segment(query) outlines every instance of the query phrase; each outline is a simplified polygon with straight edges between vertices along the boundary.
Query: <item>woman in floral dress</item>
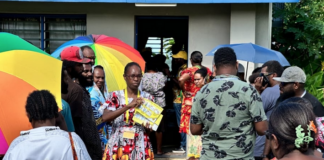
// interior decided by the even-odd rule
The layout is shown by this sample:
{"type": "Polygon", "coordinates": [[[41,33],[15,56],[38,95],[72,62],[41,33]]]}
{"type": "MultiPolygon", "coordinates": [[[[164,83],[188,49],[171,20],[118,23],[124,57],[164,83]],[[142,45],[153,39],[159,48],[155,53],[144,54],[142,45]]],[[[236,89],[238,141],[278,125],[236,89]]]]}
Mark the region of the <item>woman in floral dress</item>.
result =
{"type": "MultiPolygon", "coordinates": [[[[194,82],[194,75],[196,71],[204,67],[207,71],[207,77],[211,77],[212,73],[209,69],[201,65],[203,56],[201,52],[197,51],[195,51],[191,54],[190,59],[191,63],[193,67],[188,68],[182,71],[179,79],[179,83],[181,88],[183,92],[183,98],[181,111],[180,126],[180,133],[186,133],[187,135],[187,148],[191,146],[188,145],[188,139],[190,139],[189,125],[191,113],[192,103],[193,98],[200,89],[200,87],[196,86],[194,82]]],[[[192,155],[187,152],[187,158],[192,155]]]]}
{"type": "MultiPolygon", "coordinates": [[[[167,78],[162,72],[158,72],[158,67],[157,69],[156,61],[152,60],[154,61],[147,62],[146,65],[146,70],[147,70],[143,77],[142,82],[142,91],[148,92],[149,93],[154,96],[156,105],[157,104],[163,108],[166,106],[165,98],[165,94],[163,90],[165,86],[167,79],[167,78]]],[[[155,133],[156,139],[156,143],[157,155],[161,155],[163,154],[162,147],[162,139],[164,130],[164,117],[163,117],[159,126],[156,132],[155,133]]]]}
{"type": "MultiPolygon", "coordinates": [[[[201,136],[196,136],[192,135],[189,131],[187,138],[187,144],[188,148],[187,153],[187,157],[193,159],[197,159],[201,156],[200,155],[202,148],[202,141],[201,136]]],[[[196,89],[196,93],[206,84],[210,81],[209,79],[208,72],[206,68],[202,68],[198,70],[197,70],[194,75],[194,83],[197,88],[196,89]]]]}
{"type": "Polygon", "coordinates": [[[150,144],[149,135],[150,129],[148,125],[144,126],[135,123],[133,119],[135,108],[140,106],[143,102],[143,98],[153,100],[153,96],[145,92],[141,92],[138,90],[142,77],[142,72],[140,67],[136,62],[132,62],[126,65],[124,73],[124,78],[127,84],[127,88],[123,90],[112,92],[110,96],[104,105],[107,107],[102,117],[104,121],[112,122],[112,133],[107,146],[106,159],[109,160],[125,159],[126,160],[154,160],[154,155],[151,143],[150,144]]]}

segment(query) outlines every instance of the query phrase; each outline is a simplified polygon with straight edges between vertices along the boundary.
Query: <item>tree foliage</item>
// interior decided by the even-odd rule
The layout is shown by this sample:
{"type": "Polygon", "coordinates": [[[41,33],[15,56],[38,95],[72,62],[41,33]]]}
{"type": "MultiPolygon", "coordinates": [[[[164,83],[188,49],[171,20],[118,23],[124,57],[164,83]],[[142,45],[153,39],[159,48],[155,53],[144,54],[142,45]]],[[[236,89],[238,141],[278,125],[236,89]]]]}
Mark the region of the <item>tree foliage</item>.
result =
{"type": "Polygon", "coordinates": [[[324,5],[324,0],[302,0],[298,3],[286,3],[283,8],[278,8],[274,7],[273,16],[274,19],[282,19],[282,26],[273,28],[273,39],[275,43],[271,48],[281,52],[287,58],[291,65],[299,66],[304,70],[307,75],[307,81],[305,87],[308,92],[312,94],[324,105],[323,90],[323,79],[324,54],[324,5]]]}
{"type": "Polygon", "coordinates": [[[321,63],[324,59],[323,53],[324,49],[324,0],[302,0],[298,3],[286,3],[282,9],[276,8],[274,7],[273,17],[278,18],[283,20],[283,25],[279,27],[273,27],[273,40],[277,43],[273,47],[273,49],[278,50],[287,58],[291,65],[295,65],[299,66],[307,71],[311,75],[321,70],[321,63]]]}

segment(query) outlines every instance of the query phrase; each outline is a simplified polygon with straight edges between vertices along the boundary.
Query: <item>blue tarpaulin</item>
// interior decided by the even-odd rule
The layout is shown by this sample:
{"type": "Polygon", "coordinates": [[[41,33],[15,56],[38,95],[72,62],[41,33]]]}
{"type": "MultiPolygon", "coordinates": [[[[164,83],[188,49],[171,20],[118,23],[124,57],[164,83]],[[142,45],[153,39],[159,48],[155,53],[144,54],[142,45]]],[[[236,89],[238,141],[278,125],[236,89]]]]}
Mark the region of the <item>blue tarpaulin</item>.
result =
{"type": "Polygon", "coordinates": [[[95,2],[106,3],[190,3],[216,3],[296,3],[300,1],[301,0],[0,0],[1,1],[12,1],[31,2],[92,2],[97,3],[95,2]]]}

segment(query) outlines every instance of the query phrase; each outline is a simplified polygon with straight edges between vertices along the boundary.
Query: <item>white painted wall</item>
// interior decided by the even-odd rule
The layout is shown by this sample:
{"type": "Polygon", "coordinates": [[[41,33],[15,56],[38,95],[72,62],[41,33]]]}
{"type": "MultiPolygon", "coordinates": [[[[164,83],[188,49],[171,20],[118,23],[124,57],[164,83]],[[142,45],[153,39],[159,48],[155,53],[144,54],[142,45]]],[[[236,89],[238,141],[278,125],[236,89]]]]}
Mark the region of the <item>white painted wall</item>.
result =
{"type": "MultiPolygon", "coordinates": [[[[272,4],[232,4],[231,9],[230,42],[231,44],[238,43],[252,43],[260,45],[267,48],[270,48],[271,39],[272,13],[272,4]]],[[[249,62],[243,61],[239,61],[245,68],[247,75],[246,81],[251,74],[254,68],[261,66],[261,64],[256,64],[249,62]]]]}
{"type": "MultiPolygon", "coordinates": [[[[92,3],[52,3],[18,2],[0,2],[0,13],[27,13],[50,14],[87,14],[87,34],[103,34],[116,37],[134,47],[135,37],[135,16],[189,16],[189,54],[196,50],[200,51],[205,55],[216,46],[222,44],[234,43],[251,42],[259,44],[265,47],[270,43],[270,39],[267,25],[269,24],[269,9],[269,4],[184,4],[180,4],[176,7],[164,8],[149,8],[137,7],[133,4],[92,3]],[[262,25],[257,24],[262,22],[262,25]]],[[[212,61],[212,57],[204,57],[203,65],[211,68],[212,61]]]]}

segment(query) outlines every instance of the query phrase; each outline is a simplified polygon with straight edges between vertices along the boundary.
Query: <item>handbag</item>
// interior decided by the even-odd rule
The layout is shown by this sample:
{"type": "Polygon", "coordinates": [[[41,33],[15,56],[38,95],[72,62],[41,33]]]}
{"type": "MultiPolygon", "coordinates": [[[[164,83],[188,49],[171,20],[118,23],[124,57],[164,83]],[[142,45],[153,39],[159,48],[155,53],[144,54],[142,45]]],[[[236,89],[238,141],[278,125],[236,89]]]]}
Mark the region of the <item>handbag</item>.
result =
{"type": "Polygon", "coordinates": [[[78,159],[75,148],[73,139],[71,133],[72,132],[67,132],[69,133],[69,137],[72,149],[73,159],[74,160],[78,160],[78,159]]]}

